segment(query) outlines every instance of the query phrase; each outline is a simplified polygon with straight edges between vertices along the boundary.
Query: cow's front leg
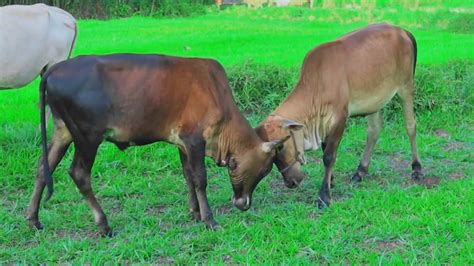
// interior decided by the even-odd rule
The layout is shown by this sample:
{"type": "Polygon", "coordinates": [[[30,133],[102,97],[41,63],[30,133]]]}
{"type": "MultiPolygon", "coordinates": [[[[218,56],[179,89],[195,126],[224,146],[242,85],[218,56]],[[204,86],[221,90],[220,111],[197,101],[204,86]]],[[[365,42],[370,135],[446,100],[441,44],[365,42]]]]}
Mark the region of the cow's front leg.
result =
{"type": "Polygon", "coordinates": [[[317,204],[320,209],[329,206],[331,201],[331,196],[330,192],[331,188],[331,181],[333,174],[333,168],[336,160],[336,156],[337,150],[341,140],[345,127],[345,122],[348,116],[344,116],[338,120],[330,131],[327,139],[327,144],[324,150],[323,161],[325,168],[325,172],[323,182],[318,197],[317,204]]]}
{"type": "Polygon", "coordinates": [[[191,215],[194,220],[200,221],[201,219],[200,210],[193,179],[192,172],[191,168],[189,163],[187,163],[188,159],[186,153],[182,152],[184,151],[179,150],[180,158],[182,164],[183,170],[183,174],[185,178],[188,188],[189,193],[188,194],[188,199],[190,210],[191,215]]]}
{"type": "MultiPolygon", "coordinates": [[[[185,142],[186,146],[186,160],[185,165],[182,166],[186,169],[188,169],[189,173],[192,178],[192,183],[194,187],[199,209],[201,221],[203,221],[209,229],[215,229],[220,225],[214,220],[212,212],[208,202],[206,190],[207,188],[207,176],[204,159],[205,155],[205,141],[199,139],[199,138],[194,137],[189,139],[185,142]]],[[[192,195],[191,191],[189,195],[192,195]]]]}

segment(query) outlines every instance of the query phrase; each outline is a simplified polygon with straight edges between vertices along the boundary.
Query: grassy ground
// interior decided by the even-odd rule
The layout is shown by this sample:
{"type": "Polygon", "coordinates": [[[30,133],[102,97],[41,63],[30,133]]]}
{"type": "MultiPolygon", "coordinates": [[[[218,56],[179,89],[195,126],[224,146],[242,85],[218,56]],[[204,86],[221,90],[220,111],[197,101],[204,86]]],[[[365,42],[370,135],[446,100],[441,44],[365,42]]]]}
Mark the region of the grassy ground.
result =
{"type": "MultiPolygon", "coordinates": [[[[299,188],[292,190],[285,188],[276,170],[261,182],[255,193],[253,207],[245,214],[231,206],[230,198],[232,194],[226,170],[217,167],[209,160],[209,200],[222,230],[215,232],[205,230],[203,224],[192,222],[187,212],[187,189],[182,175],[176,147],[161,143],[120,152],[110,144],[103,145],[94,168],[93,185],[112,226],[119,234],[113,238],[99,238],[90,211],[67,174],[71,158],[69,153],[55,174],[56,191],[51,201],[43,205],[40,216],[47,228],[39,233],[29,228],[24,217],[33,187],[36,164],[40,151],[37,81],[22,90],[2,91],[0,97],[0,263],[28,262],[33,263],[73,261],[99,263],[118,260],[132,262],[176,263],[188,264],[197,262],[220,263],[320,263],[474,264],[474,146],[472,103],[474,48],[473,28],[465,28],[464,17],[471,18],[473,13],[454,13],[445,8],[433,11],[371,10],[310,10],[291,8],[258,10],[234,9],[195,18],[159,20],[139,17],[107,21],[80,21],[80,33],[75,54],[126,52],[145,52],[216,58],[228,68],[249,61],[293,69],[299,68],[307,51],[317,45],[372,22],[389,21],[402,25],[414,33],[419,45],[419,65],[425,69],[448,69],[454,60],[467,65],[467,77],[439,88],[446,96],[455,98],[460,87],[468,91],[464,108],[458,109],[443,105],[447,99],[433,99],[440,106],[418,113],[418,139],[420,156],[427,175],[439,178],[440,184],[430,189],[410,182],[410,153],[401,113],[387,121],[376,149],[369,176],[360,186],[352,186],[346,182],[360,159],[366,137],[365,119],[353,119],[342,142],[336,167],[336,188],[332,191],[336,202],[322,213],[315,208],[315,198],[322,179],[321,152],[310,153],[310,164],[304,168],[310,177],[299,188]]],[[[259,115],[248,115],[254,125],[264,118],[259,115]]],[[[283,99],[286,95],[272,95],[283,99]]]]}

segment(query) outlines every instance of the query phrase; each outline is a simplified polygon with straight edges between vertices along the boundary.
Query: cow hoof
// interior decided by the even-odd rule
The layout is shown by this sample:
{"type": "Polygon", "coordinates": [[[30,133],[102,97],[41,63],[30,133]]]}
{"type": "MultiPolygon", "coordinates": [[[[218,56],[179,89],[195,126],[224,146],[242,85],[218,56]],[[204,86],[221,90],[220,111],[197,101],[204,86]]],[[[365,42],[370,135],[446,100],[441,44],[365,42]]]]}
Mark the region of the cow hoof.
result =
{"type": "Polygon", "coordinates": [[[40,222],[36,220],[37,221],[29,221],[30,227],[33,228],[37,230],[42,230],[44,229],[44,225],[40,223],[40,222]]]}
{"type": "Polygon", "coordinates": [[[362,182],[362,176],[357,172],[352,176],[351,181],[353,183],[358,183],[362,182]]]}
{"type": "Polygon", "coordinates": [[[219,224],[214,220],[211,220],[206,222],[206,228],[213,231],[219,230],[221,228],[219,224]]]}
{"type": "Polygon", "coordinates": [[[110,232],[105,232],[100,234],[101,236],[105,238],[105,237],[110,238],[114,237],[118,234],[112,230],[108,231],[110,232]]]}
{"type": "Polygon", "coordinates": [[[116,233],[108,226],[107,226],[103,228],[100,228],[100,235],[103,237],[112,237],[116,236],[116,233]]]}
{"type": "Polygon", "coordinates": [[[323,209],[328,208],[330,205],[330,199],[322,199],[320,196],[317,201],[317,205],[318,209],[322,210],[323,209]]]}
{"type": "Polygon", "coordinates": [[[424,177],[423,173],[419,171],[414,171],[411,176],[413,180],[418,181],[423,179],[424,177]]]}

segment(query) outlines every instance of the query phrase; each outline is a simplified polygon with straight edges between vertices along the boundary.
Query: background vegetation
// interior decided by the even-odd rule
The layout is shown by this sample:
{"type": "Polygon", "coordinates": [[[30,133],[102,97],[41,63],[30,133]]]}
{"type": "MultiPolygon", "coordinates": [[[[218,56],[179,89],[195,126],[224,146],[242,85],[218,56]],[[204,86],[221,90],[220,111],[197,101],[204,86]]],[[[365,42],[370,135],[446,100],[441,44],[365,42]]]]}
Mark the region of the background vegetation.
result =
{"type": "Polygon", "coordinates": [[[99,18],[126,17],[134,15],[151,16],[159,17],[163,16],[170,17],[196,15],[206,13],[206,7],[215,3],[215,0],[0,0],[0,5],[13,4],[26,4],[43,3],[56,6],[65,9],[78,18],[99,18]]]}
{"type": "MultiPolygon", "coordinates": [[[[4,5],[21,4],[25,5],[29,4],[42,3],[59,7],[65,9],[78,18],[105,18],[128,17],[134,15],[161,17],[177,17],[197,15],[201,15],[214,9],[215,0],[0,0],[0,6],[4,5]]],[[[313,7],[317,9],[321,8],[326,9],[345,8],[374,11],[374,9],[387,8],[393,9],[430,10],[442,8],[463,8],[468,7],[472,8],[474,4],[470,4],[465,0],[314,0],[313,7]]],[[[242,0],[239,2],[247,2],[250,4],[254,2],[265,3],[267,7],[271,1],[269,0],[242,0]]]]}
{"type": "Polygon", "coordinates": [[[208,160],[209,198],[217,220],[224,227],[218,232],[207,231],[202,224],[191,221],[187,211],[187,190],[175,147],[162,143],[120,151],[108,143],[101,147],[93,172],[93,186],[117,234],[114,238],[99,238],[91,213],[67,173],[72,158],[70,152],[54,175],[56,191],[51,201],[43,205],[40,216],[47,229],[39,232],[29,229],[24,217],[33,188],[36,162],[40,155],[38,96],[38,80],[23,89],[0,92],[0,264],[19,263],[78,262],[101,263],[115,261],[143,263],[264,263],[305,264],[314,263],[343,264],[474,264],[474,137],[473,133],[474,43],[472,23],[473,9],[470,1],[434,1],[429,9],[421,0],[419,8],[411,9],[391,5],[394,1],[378,1],[373,9],[344,7],[343,1],[335,1],[335,8],[269,8],[261,9],[231,8],[220,11],[209,9],[205,15],[186,18],[153,18],[137,16],[124,19],[79,21],[79,37],[74,55],[122,52],[154,53],[215,58],[225,64],[237,102],[253,125],[257,124],[283,100],[295,84],[304,55],[317,45],[374,22],[389,21],[412,31],[418,41],[417,93],[416,100],[419,150],[426,175],[440,181],[439,185],[429,188],[412,183],[410,179],[410,151],[399,106],[395,100],[384,112],[385,125],[376,149],[369,175],[360,186],[353,186],[347,183],[362,154],[366,136],[366,119],[351,119],[340,148],[335,173],[337,186],[333,191],[334,203],[328,210],[320,211],[315,208],[315,199],[323,174],[320,151],[309,153],[310,163],[304,169],[309,177],[298,189],[292,190],[285,188],[279,174],[274,170],[256,189],[252,208],[244,214],[230,205],[231,188],[226,171],[208,160]]]}

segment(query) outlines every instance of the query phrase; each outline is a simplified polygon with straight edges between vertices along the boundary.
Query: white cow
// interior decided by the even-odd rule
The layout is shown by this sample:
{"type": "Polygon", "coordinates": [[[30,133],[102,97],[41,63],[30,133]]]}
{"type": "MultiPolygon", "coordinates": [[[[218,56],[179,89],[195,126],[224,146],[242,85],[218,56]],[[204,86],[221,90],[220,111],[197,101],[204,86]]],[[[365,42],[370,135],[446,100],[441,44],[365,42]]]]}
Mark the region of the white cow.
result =
{"type": "Polygon", "coordinates": [[[9,89],[22,87],[33,81],[36,77],[54,64],[69,58],[73,49],[77,33],[77,26],[76,21],[72,15],[59,8],[48,6],[44,4],[37,4],[33,5],[15,5],[0,7],[0,89],[9,89]]]}

